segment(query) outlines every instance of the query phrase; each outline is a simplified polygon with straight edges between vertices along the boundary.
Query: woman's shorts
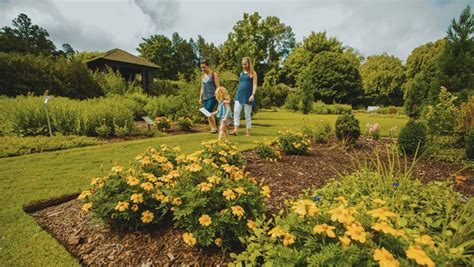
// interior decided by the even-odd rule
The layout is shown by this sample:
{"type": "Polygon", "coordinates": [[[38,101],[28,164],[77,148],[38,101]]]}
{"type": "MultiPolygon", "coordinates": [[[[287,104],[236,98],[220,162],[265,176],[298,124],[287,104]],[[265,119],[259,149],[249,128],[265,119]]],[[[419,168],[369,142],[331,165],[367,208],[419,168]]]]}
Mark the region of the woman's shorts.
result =
{"type": "Polygon", "coordinates": [[[204,100],[204,107],[207,111],[212,112],[214,111],[217,105],[217,101],[215,97],[212,98],[204,100]]]}

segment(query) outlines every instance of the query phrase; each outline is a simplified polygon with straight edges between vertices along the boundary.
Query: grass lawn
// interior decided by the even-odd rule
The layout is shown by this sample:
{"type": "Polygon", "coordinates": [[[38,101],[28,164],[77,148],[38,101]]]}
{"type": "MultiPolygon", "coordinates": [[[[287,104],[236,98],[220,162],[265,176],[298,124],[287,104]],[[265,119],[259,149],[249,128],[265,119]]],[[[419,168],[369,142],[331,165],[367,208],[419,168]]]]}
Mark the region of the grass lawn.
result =
{"type": "MultiPolygon", "coordinates": [[[[0,263],[5,266],[30,265],[39,266],[62,265],[79,265],[76,259],[70,256],[64,248],[53,238],[39,227],[31,217],[22,210],[22,205],[33,201],[55,197],[65,194],[77,192],[87,188],[91,177],[105,175],[115,162],[125,166],[138,154],[143,152],[148,146],[157,146],[161,144],[176,145],[180,146],[184,152],[190,152],[198,149],[202,141],[213,139],[217,136],[206,133],[196,133],[198,134],[180,135],[115,143],[21,156],[17,157],[0,159],[0,263]]],[[[240,150],[251,149],[254,145],[254,141],[274,137],[281,128],[299,129],[305,125],[316,125],[322,121],[327,121],[333,125],[337,115],[305,115],[283,111],[281,112],[260,112],[254,118],[255,127],[252,131],[252,137],[248,138],[243,136],[231,137],[231,141],[236,142],[240,150]]],[[[360,113],[356,115],[360,122],[363,133],[367,131],[364,126],[368,123],[380,123],[383,135],[387,135],[390,127],[397,126],[398,130],[407,121],[403,119],[372,116],[360,113]]]]}

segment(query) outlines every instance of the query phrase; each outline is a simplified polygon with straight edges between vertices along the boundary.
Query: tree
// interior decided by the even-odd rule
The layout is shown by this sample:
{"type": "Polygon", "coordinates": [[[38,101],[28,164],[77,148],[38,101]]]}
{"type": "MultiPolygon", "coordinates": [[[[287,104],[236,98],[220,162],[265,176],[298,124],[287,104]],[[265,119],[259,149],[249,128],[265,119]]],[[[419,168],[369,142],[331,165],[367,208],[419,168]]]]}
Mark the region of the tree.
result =
{"type": "Polygon", "coordinates": [[[425,76],[424,72],[419,72],[421,73],[416,74],[414,78],[409,80],[408,81],[405,86],[404,97],[405,101],[404,103],[405,113],[411,118],[419,118],[428,102],[427,99],[429,87],[429,83],[426,81],[428,80],[425,76]]]}
{"type": "Polygon", "coordinates": [[[393,56],[386,54],[369,56],[364,64],[360,68],[360,72],[362,79],[364,93],[364,97],[370,100],[372,104],[391,105],[399,105],[403,104],[403,95],[402,86],[405,79],[403,66],[401,60],[393,56]]]}
{"type": "Polygon", "coordinates": [[[175,32],[172,37],[172,41],[173,57],[175,61],[174,63],[176,67],[176,71],[184,77],[188,81],[190,81],[194,73],[194,69],[198,66],[198,59],[195,53],[194,48],[192,44],[193,43],[192,38],[189,42],[179,36],[179,34],[175,32]]]}
{"type": "Polygon", "coordinates": [[[469,95],[474,95],[474,16],[471,12],[469,4],[462,12],[457,22],[454,18],[447,32],[447,41],[446,48],[440,59],[439,64],[441,71],[440,81],[443,86],[447,87],[449,91],[455,93],[460,101],[467,99],[469,95]]]}
{"type": "MultiPolygon", "coordinates": [[[[255,69],[261,76],[269,70],[273,68],[278,68],[280,64],[294,46],[295,43],[294,34],[291,27],[284,24],[276,17],[266,17],[263,21],[258,12],[251,14],[244,13],[243,19],[237,22],[234,26],[232,32],[228,34],[228,37],[222,47],[222,68],[236,72],[241,71],[241,59],[248,55],[253,61],[255,69]]],[[[259,79],[261,82],[263,79],[259,79]]]]}
{"type": "Polygon", "coordinates": [[[209,60],[210,64],[213,66],[218,66],[221,62],[221,57],[220,53],[219,48],[214,45],[213,43],[207,43],[204,38],[200,35],[198,35],[198,38],[196,44],[196,50],[195,54],[197,55],[199,59],[205,59],[209,60]]]}
{"type": "Polygon", "coordinates": [[[314,99],[320,99],[327,103],[335,101],[339,102],[350,103],[360,95],[361,91],[361,79],[357,65],[341,53],[325,51],[316,55],[306,68],[304,68],[298,79],[298,87],[303,87],[299,89],[304,92],[308,91],[307,87],[309,87],[314,99]]]}
{"type": "Polygon", "coordinates": [[[178,78],[178,73],[176,70],[176,62],[174,56],[175,55],[172,41],[163,35],[153,35],[148,38],[143,38],[143,42],[139,44],[139,46],[137,49],[141,56],[150,61],[161,67],[157,72],[156,77],[163,79],[169,79],[174,80],[178,78]]]}
{"type": "Polygon", "coordinates": [[[20,13],[18,17],[12,20],[13,28],[6,26],[0,30],[0,51],[5,52],[12,52],[27,53],[49,55],[56,55],[56,48],[52,41],[48,39],[49,35],[47,31],[37,25],[32,24],[31,19],[26,14],[20,13]]]}
{"type": "Polygon", "coordinates": [[[291,86],[295,86],[298,74],[301,73],[304,68],[310,64],[310,63],[317,54],[326,51],[342,53],[344,49],[342,43],[334,37],[328,38],[326,36],[326,32],[320,32],[318,33],[312,32],[309,36],[304,38],[302,43],[297,44],[283,64],[284,68],[283,70],[285,78],[285,83],[291,86]]]}

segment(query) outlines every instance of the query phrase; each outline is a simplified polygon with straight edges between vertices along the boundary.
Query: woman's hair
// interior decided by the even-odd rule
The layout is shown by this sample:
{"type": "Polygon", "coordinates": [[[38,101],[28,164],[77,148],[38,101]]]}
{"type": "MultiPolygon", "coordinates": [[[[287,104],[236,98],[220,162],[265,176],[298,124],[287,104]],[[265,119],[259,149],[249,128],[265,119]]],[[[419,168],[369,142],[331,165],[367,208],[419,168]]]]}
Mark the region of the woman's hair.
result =
{"type": "Polygon", "coordinates": [[[221,100],[228,99],[229,101],[229,94],[226,88],[222,87],[218,87],[215,92],[215,96],[218,101],[223,101],[221,100]]]}
{"type": "Polygon", "coordinates": [[[208,59],[201,59],[200,62],[200,64],[203,64],[207,66],[210,66],[209,61],[208,59]]]}
{"type": "Polygon", "coordinates": [[[251,57],[245,57],[241,60],[245,60],[247,63],[249,67],[249,75],[252,79],[253,77],[255,72],[254,69],[252,62],[250,58],[251,57]]]}

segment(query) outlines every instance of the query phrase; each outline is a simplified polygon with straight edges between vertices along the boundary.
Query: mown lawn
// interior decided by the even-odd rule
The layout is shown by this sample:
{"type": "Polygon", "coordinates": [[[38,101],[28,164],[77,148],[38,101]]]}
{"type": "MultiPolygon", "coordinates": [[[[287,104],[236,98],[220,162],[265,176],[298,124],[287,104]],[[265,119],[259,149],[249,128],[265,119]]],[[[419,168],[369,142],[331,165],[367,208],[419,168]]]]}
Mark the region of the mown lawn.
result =
{"type": "MultiPolygon", "coordinates": [[[[173,136],[69,149],[67,150],[0,159],[0,262],[2,266],[32,265],[36,266],[79,265],[78,261],[69,255],[65,249],[53,238],[39,227],[31,217],[22,210],[22,205],[38,200],[51,198],[65,194],[77,192],[87,188],[91,177],[105,175],[115,162],[125,166],[138,154],[143,152],[145,148],[162,144],[177,145],[181,147],[184,152],[190,152],[198,149],[201,142],[216,138],[216,136],[205,133],[187,135],[173,136]]],[[[232,141],[236,142],[240,150],[248,150],[254,146],[254,141],[274,137],[281,128],[299,129],[305,125],[316,125],[323,120],[334,124],[337,115],[303,115],[298,113],[284,112],[259,112],[254,119],[255,127],[252,132],[253,136],[249,138],[243,136],[231,137],[232,141]]],[[[388,135],[388,129],[396,125],[399,129],[406,121],[405,119],[371,116],[367,114],[355,114],[361,124],[362,131],[366,133],[365,124],[370,123],[380,123],[382,130],[382,135],[388,135]]]]}

